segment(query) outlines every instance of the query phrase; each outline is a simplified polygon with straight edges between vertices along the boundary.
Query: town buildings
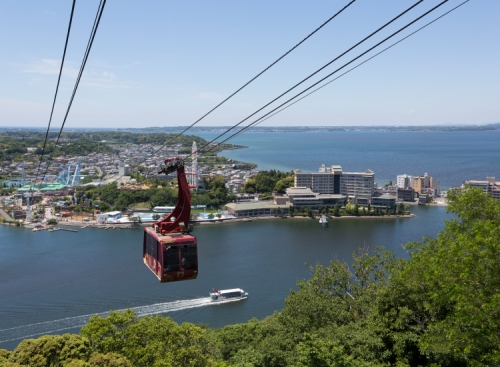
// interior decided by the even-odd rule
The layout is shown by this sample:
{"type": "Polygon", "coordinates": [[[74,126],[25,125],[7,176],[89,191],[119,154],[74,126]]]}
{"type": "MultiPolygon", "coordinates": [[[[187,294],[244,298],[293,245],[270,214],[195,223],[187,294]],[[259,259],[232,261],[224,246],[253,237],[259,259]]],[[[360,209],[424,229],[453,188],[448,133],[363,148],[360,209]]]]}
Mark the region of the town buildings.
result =
{"type": "Polygon", "coordinates": [[[398,189],[398,199],[405,201],[414,201],[415,194],[419,196],[438,197],[441,195],[439,185],[439,180],[428,175],[426,172],[423,176],[414,176],[406,174],[399,175],[397,176],[396,185],[398,189]]]}
{"type": "Polygon", "coordinates": [[[490,194],[491,197],[495,199],[500,200],[500,182],[495,181],[495,177],[487,177],[485,181],[475,180],[471,180],[466,182],[466,184],[468,184],[472,186],[472,187],[479,188],[483,189],[483,192],[490,194]]]}

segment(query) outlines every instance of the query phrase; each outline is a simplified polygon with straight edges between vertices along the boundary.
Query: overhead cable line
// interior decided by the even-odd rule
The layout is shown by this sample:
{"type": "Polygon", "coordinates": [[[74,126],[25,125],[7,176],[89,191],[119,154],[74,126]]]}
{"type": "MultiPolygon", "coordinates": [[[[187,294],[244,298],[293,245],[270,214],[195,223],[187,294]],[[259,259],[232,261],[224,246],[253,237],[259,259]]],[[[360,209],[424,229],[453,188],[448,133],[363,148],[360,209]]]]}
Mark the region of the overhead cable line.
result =
{"type": "MultiPolygon", "coordinates": [[[[265,105],[218,136],[199,149],[198,152],[202,151],[205,148],[230,131],[239,126],[244,122],[288,93],[318,73],[349,52],[392,23],[398,19],[419,4],[424,0],[420,0],[385,24],[357,43],[311,74],[265,105]]],[[[256,121],[258,121],[276,110],[319,83],[335,73],[364,55],[401,31],[449,0],[444,0],[443,2],[405,26],[366,51],[349,62],[320,80],[320,81],[314,84],[271,111],[256,121]]],[[[251,124],[257,123],[255,121],[251,124]]],[[[228,139],[223,140],[227,141],[228,139]]]]}
{"type": "MultiPolygon", "coordinates": [[[[256,120],[239,131],[230,136],[209,149],[208,152],[214,149],[225,142],[242,132],[248,129],[253,126],[261,120],[279,109],[285,105],[309,90],[322,82],[327,79],[331,76],[374,49],[391,38],[410,26],[422,18],[434,11],[449,0],[445,0],[440,3],[431,9],[409,23],[367,50],[362,53],[350,61],[326,76],[294,96],[288,100],[256,120]]],[[[202,151],[206,147],[215,141],[217,138],[202,147],[198,152],[202,151]]],[[[226,133],[241,124],[241,121],[240,123],[227,130],[226,133]]],[[[218,136],[225,135],[225,133],[218,136]]],[[[190,157],[190,154],[186,159],[190,157]]]]}
{"type": "MultiPolygon", "coordinates": [[[[57,145],[61,136],[64,127],[76,93],[91,49],[101,18],[106,2],[106,0],[100,0],[98,8],[94,22],[84,55],[80,69],[75,84],[64,118],[56,140],[54,146],[54,153],[57,148],[57,145]]],[[[50,162],[48,162],[42,181],[43,182],[50,166],[50,162]]]]}
{"type": "MultiPolygon", "coordinates": [[[[312,77],[350,51],[367,40],[374,35],[392,23],[412,9],[424,1],[425,0],[419,0],[414,4],[401,13],[397,16],[388,22],[347,50],[329,62],[289,89],[250,115],[209,142],[202,147],[197,150],[199,152],[233,129],[238,126],[280,98],[312,77]]],[[[150,154],[153,155],[160,151],[163,147],[163,146],[150,154]]],[[[138,164],[138,165],[142,164],[147,158],[138,164]]],[[[187,157],[188,159],[192,154],[187,157]]]]}
{"type": "MultiPolygon", "coordinates": [[[[423,26],[396,42],[362,62],[345,72],[333,79],[327,82],[321,86],[302,97],[279,110],[263,119],[253,126],[254,127],[269,119],[279,113],[290,107],[333,82],[361,66],[376,57],[395,46],[428,26],[447,15],[461,6],[470,1],[471,0],[465,0],[465,1],[423,26]]],[[[238,134],[246,130],[243,129],[238,132],[238,134]]]]}
{"type": "Polygon", "coordinates": [[[280,61],[294,50],[317,32],[332,20],[340,14],[352,4],[357,0],[352,0],[346,5],[317,28],[298,43],[285,53],[272,63],[246,83],[217,105],[200,118],[186,128],[163,145],[167,146],[174,141],[194,126],[203,119],[210,114],[227,101],[247,86],[280,61]]]}
{"type": "Polygon", "coordinates": [[[39,172],[46,146],[50,129],[52,119],[57,96],[64,64],[67,47],[71,29],[72,22],[74,11],[76,0],[73,0],[72,6],[68,28],[65,43],[61,64],[59,72],[58,79],[55,92],[52,106],[50,116],[42,149],[42,151],[35,178],[35,184],[37,180],[39,172]]]}

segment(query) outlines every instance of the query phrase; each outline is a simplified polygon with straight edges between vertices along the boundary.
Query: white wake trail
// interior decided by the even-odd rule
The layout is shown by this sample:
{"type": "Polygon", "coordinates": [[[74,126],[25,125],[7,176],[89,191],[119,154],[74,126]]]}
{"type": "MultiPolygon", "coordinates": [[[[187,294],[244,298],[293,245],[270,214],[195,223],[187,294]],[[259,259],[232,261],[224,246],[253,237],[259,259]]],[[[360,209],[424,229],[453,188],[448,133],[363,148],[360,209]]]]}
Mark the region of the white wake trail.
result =
{"type": "MultiPolygon", "coordinates": [[[[84,326],[89,320],[91,316],[97,315],[103,317],[107,317],[111,312],[103,312],[101,313],[91,314],[38,323],[31,324],[22,326],[4,329],[0,329],[0,343],[29,338],[41,335],[52,333],[84,326]]],[[[209,297],[204,297],[190,300],[183,300],[168,302],[136,307],[131,308],[139,317],[167,313],[193,308],[230,302],[233,300],[214,303],[209,297]]],[[[115,310],[121,313],[127,309],[115,310]]]]}

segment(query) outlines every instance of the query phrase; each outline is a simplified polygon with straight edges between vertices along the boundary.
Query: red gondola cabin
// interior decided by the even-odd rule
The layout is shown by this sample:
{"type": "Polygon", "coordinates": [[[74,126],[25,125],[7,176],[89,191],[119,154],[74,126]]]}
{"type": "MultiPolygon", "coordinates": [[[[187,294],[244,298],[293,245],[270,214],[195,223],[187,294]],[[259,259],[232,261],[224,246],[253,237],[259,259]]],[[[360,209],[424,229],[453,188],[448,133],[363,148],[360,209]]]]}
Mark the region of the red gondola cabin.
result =
{"type": "Polygon", "coordinates": [[[151,227],[145,228],[143,242],[143,259],[145,264],[158,278],[162,282],[167,282],[194,279],[198,276],[197,242],[195,237],[188,234],[191,205],[191,201],[189,189],[186,178],[183,161],[179,158],[170,158],[165,160],[165,166],[163,166],[161,172],[168,174],[177,170],[178,186],[179,191],[177,205],[169,215],[162,219],[153,223],[151,227]]]}
{"type": "Polygon", "coordinates": [[[190,235],[179,233],[172,233],[163,235],[155,232],[155,228],[145,228],[144,235],[143,254],[144,262],[155,274],[161,282],[165,282],[195,279],[198,274],[197,247],[196,238],[190,235]]]}

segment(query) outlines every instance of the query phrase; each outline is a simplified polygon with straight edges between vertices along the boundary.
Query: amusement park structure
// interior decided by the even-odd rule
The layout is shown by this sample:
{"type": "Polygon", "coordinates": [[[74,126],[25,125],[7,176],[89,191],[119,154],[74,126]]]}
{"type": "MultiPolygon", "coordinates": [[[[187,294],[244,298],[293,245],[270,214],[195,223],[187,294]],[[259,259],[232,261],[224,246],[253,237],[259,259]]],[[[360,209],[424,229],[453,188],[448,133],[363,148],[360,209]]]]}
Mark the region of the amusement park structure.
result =
{"type": "Polygon", "coordinates": [[[74,187],[79,185],[81,177],[81,172],[80,165],[77,163],[73,164],[68,164],[68,166],[60,172],[59,176],[57,177],[55,181],[70,187],[74,187]]]}
{"type": "Polygon", "coordinates": [[[19,177],[7,179],[4,181],[0,182],[3,185],[7,188],[16,187],[14,188],[22,187],[26,185],[34,184],[39,185],[44,185],[52,183],[59,183],[66,186],[71,187],[75,187],[79,185],[81,180],[81,169],[78,163],[69,164],[57,175],[45,175],[42,180],[38,181],[34,178],[27,177],[26,175],[19,177]]]}

